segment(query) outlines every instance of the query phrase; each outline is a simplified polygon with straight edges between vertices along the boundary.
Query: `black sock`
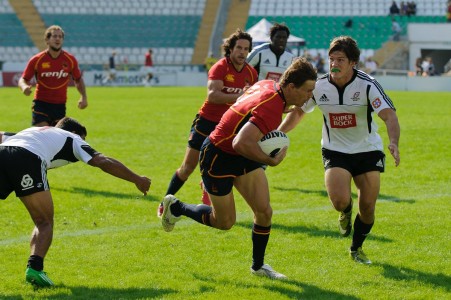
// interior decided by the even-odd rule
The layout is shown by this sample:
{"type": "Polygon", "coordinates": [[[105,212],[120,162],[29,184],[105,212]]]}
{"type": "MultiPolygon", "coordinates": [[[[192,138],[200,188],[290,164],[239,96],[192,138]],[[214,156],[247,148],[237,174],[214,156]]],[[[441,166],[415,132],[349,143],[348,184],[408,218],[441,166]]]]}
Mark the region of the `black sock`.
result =
{"type": "Polygon", "coordinates": [[[351,209],[352,211],[352,200],[351,198],[349,205],[343,210],[344,213],[348,213],[351,209]]]}
{"type": "Polygon", "coordinates": [[[42,271],[43,269],[43,258],[37,255],[31,255],[28,260],[28,262],[27,267],[31,268],[37,271],[42,271]]]}
{"type": "Polygon", "coordinates": [[[189,204],[184,203],[180,201],[177,201],[170,206],[172,214],[176,217],[182,215],[186,216],[204,225],[211,226],[209,217],[212,211],[212,207],[202,204],[197,205],[189,204]]]}
{"type": "Polygon", "coordinates": [[[367,224],[363,223],[360,219],[359,214],[357,214],[357,215],[354,222],[354,230],[352,242],[350,250],[355,252],[358,248],[362,246],[373,225],[374,225],[374,221],[372,224],[367,224]]]}
{"type": "Polygon", "coordinates": [[[173,194],[171,195],[175,195],[183,185],[184,185],[185,181],[182,181],[178,176],[178,172],[175,172],[172,177],[167,190],[166,195],[173,194]]]}
{"type": "Polygon", "coordinates": [[[266,227],[258,225],[254,223],[252,232],[253,252],[253,257],[252,255],[253,260],[252,267],[253,270],[258,270],[263,266],[266,247],[268,242],[271,228],[271,226],[266,227]]]}

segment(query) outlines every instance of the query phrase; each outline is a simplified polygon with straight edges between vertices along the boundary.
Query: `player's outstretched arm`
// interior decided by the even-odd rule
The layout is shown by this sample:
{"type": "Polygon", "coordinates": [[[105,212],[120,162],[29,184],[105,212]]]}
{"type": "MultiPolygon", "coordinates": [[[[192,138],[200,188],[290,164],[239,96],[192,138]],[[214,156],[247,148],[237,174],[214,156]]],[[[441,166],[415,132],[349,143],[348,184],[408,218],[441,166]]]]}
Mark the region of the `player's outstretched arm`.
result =
{"type": "Polygon", "coordinates": [[[305,114],[303,110],[298,107],[294,107],[296,108],[291,108],[291,109],[284,119],[281,124],[277,129],[286,133],[290,131],[295,128],[300,121],[301,121],[305,114]]]}
{"type": "Polygon", "coordinates": [[[119,161],[113,158],[105,156],[102,154],[98,154],[91,159],[88,163],[89,165],[100,168],[103,171],[114,176],[130,182],[134,183],[138,189],[146,196],[151,184],[151,179],[145,176],[141,176],[135,173],[119,161]]]}
{"type": "Polygon", "coordinates": [[[76,83],[75,81],[76,87],[81,96],[78,102],[78,108],[81,109],[85,109],[88,105],[86,90],[85,84],[83,78],[80,78],[76,83]]]}
{"type": "Polygon", "coordinates": [[[19,79],[18,86],[21,90],[24,95],[29,96],[32,92],[32,87],[30,82],[26,80],[22,77],[19,79]]]}

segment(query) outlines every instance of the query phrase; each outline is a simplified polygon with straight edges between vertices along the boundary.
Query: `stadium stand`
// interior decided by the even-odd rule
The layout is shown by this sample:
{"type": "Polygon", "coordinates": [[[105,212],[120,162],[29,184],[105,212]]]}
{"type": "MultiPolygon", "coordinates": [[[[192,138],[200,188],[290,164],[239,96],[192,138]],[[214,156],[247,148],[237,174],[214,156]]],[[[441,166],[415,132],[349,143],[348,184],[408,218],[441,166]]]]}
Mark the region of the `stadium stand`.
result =
{"type": "MultiPolygon", "coordinates": [[[[144,55],[150,47],[154,52],[154,64],[191,64],[194,46],[201,22],[206,0],[188,0],[184,1],[172,0],[139,0],[131,2],[125,2],[121,0],[101,0],[97,1],[85,0],[80,0],[68,2],[64,0],[32,0],[46,27],[55,24],[62,26],[66,33],[65,48],[77,56],[82,64],[99,64],[106,63],[109,55],[114,48],[118,53],[118,63],[142,64],[144,60],[144,55]]],[[[16,46],[33,46],[25,31],[13,11],[7,0],[0,0],[5,11],[1,13],[0,24],[4,29],[3,22],[10,19],[20,30],[15,29],[11,42],[16,46]],[[17,45],[18,38],[17,34],[23,32],[25,37],[19,40],[27,41],[27,45],[17,45]]],[[[17,61],[22,61],[22,57],[19,57],[5,53],[0,60],[17,61]]],[[[2,40],[1,46],[9,45],[2,40]]]]}

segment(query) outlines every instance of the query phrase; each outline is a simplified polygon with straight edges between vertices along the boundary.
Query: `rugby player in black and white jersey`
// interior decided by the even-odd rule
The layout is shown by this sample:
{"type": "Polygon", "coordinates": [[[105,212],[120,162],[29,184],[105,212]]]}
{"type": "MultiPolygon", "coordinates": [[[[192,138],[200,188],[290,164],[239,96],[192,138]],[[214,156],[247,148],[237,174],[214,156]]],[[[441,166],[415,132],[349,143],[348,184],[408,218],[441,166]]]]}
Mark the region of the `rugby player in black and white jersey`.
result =
{"type": "Polygon", "coordinates": [[[31,127],[15,134],[0,132],[0,177],[0,199],[5,200],[11,192],[15,191],[16,196],[22,201],[29,213],[35,225],[30,244],[31,251],[26,270],[26,281],[38,287],[45,287],[54,285],[43,270],[45,256],[51,245],[53,234],[54,215],[53,202],[47,178],[47,170],[79,161],[84,162],[116,177],[134,183],[140,192],[146,195],[151,183],[149,178],[137,174],[115,159],[103,155],[95,150],[84,140],[87,134],[87,129],[77,121],[71,118],[65,117],[58,122],[55,127],[31,127]]]}
{"type": "Polygon", "coordinates": [[[302,118],[305,112],[311,112],[316,105],[323,113],[322,148],[322,153],[325,172],[325,184],[331,202],[335,209],[340,212],[339,219],[339,229],[342,236],[346,237],[351,233],[352,225],[352,215],[351,180],[353,180],[358,190],[358,212],[354,222],[354,231],[350,248],[350,255],[352,259],[360,263],[367,264],[371,263],[363,251],[362,246],[374,223],[375,217],[375,205],[380,191],[380,173],[385,171],[385,157],[382,140],[377,131],[378,127],[373,119],[375,114],[383,120],[386,126],[389,140],[388,150],[393,157],[396,167],[400,162],[400,156],[398,146],[400,135],[400,128],[394,105],[391,100],[377,81],[366,73],[355,68],[360,59],[360,51],[355,40],[348,36],[341,36],[332,40],[328,52],[329,57],[330,73],[326,74],[317,81],[313,96],[304,106],[288,114],[279,129],[286,132],[294,128],[302,118]]]}
{"type": "Polygon", "coordinates": [[[270,79],[278,82],[282,74],[291,64],[295,55],[286,50],[287,43],[290,32],[289,28],[285,25],[276,23],[270,28],[270,43],[265,43],[255,47],[251,53],[249,53],[247,60],[249,64],[253,66],[257,71],[259,75],[258,80],[270,79]]]}

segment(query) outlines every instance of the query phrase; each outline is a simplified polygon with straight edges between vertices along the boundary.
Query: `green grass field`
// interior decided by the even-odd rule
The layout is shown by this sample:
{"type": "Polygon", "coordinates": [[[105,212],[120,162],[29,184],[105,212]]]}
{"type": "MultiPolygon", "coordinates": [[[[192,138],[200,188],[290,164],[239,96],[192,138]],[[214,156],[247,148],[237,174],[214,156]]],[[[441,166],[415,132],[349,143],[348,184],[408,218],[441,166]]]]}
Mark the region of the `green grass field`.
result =
{"type": "MultiPolygon", "coordinates": [[[[77,91],[70,88],[67,114],[84,123],[88,129],[87,141],[98,151],[118,159],[137,172],[152,177],[152,186],[148,196],[142,197],[133,184],[119,180],[80,162],[48,172],[55,205],[55,231],[53,243],[45,261],[45,271],[56,284],[56,288],[36,290],[26,284],[24,275],[29,252],[29,240],[33,224],[23,204],[13,194],[0,203],[0,262],[1,270],[0,299],[355,299],[451,299],[451,223],[450,219],[451,107],[451,93],[388,92],[397,107],[401,128],[401,165],[395,169],[392,157],[388,154],[386,171],[382,176],[381,192],[376,211],[376,224],[363,247],[373,264],[369,266],[358,265],[350,260],[347,252],[352,238],[341,238],[336,227],[338,215],[330,205],[324,188],[320,149],[321,116],[318,110],[311,114],[290,134],[291,144],[286,160],[277,167],[267,169],[274,212],[271,236],[267,250],[266,262],[289,277],[289,281],[281,282],[250,276],[252,212],[236,192],[237,224],[228,232],[205,227],[187,219],[180,221],[172,233],[163,232],[155,211],[173,173],[182,161],[191,122],[206,94],[206,88],[88,88],[89,107],[83,111],[76,109],[77,91]]],[[[23,96],[17,88],[0,88],[0,130],[17,131],[29,126],[31,98],[23,96]]],[[[176,196],[189,203],[200,203],[199,175],[197,171],[176,196]]],[[[380,135],[387,141],[385,126],[380,122],[380,135]]]]}

